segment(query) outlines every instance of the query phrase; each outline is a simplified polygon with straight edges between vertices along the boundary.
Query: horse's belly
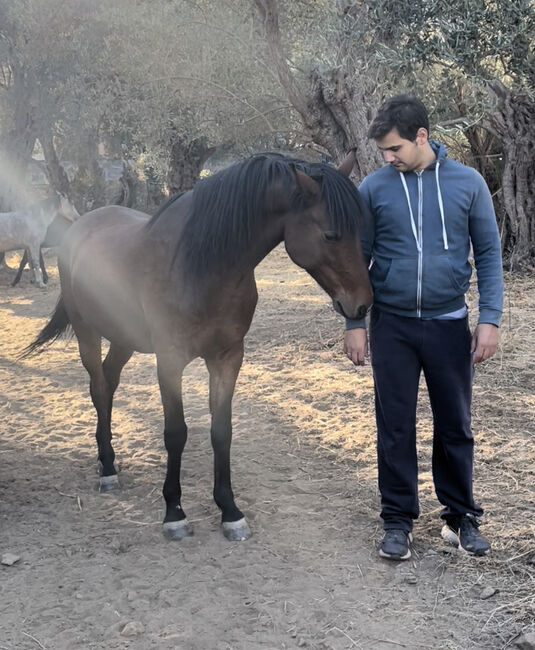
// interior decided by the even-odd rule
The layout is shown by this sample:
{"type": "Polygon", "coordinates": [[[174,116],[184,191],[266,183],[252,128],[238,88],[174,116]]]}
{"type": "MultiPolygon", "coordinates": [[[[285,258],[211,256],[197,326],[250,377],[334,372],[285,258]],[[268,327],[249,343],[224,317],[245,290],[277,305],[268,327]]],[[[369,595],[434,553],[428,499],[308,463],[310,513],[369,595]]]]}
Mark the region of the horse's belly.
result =
{"type": "Polygon", "coordinates": [[[113,271],[104,264],[87,264],[82,257],[72,268],[71,285],[71,296],[77,312],[85,323],[90,326],[106,339],[119,345],[142,352],[152,352],[150,331],[134,285],[134,280],[115,266],[113,271]]]}

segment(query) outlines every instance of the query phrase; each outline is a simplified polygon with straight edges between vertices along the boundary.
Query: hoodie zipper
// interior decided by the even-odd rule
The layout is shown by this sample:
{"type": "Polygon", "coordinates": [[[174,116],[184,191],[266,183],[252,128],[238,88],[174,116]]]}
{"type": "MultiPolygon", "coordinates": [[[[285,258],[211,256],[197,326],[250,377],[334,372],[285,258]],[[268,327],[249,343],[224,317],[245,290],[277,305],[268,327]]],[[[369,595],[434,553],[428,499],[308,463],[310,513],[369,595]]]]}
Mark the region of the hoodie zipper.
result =
{"type": "Polygon", "coordinates": [[[420,318],[422,311],[422,296],[423,274],[423,181],[422,177],[423,171],[416,172],[418,179],[418,222],[417,226],[418,238],[418,269],[417,292],[417,317],[420,318]]]}

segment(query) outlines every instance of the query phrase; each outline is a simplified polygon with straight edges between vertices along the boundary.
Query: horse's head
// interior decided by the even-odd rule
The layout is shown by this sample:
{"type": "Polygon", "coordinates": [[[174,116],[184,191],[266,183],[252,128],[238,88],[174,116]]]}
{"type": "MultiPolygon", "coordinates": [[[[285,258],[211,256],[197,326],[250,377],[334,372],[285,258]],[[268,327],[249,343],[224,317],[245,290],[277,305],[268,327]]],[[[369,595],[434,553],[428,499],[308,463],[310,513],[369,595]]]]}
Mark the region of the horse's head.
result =
{"type": "Polygon", "coordinates": [[[73,222],[80,216],[76,208],[65,195],[59,193],[58,198],[58,207],[57,211],[58,215],[63,217],[69,221],[73,222]]]}
{"type": "Polygon", "coordinates": [[[295,263],[306,270],[330,296],[336,311],[347,318],[363,318],[372,302],[372,292],[358,234],[358,221],[364,214],[365,209],[357,190],[348,177],[356,160],[352,151],[337,171],[320,165],[321,173],[317,180],[296,168],[297,183],[303,199],[303,209],[289,215],[285,224],[284,239],[287,252],[295,263]]]}

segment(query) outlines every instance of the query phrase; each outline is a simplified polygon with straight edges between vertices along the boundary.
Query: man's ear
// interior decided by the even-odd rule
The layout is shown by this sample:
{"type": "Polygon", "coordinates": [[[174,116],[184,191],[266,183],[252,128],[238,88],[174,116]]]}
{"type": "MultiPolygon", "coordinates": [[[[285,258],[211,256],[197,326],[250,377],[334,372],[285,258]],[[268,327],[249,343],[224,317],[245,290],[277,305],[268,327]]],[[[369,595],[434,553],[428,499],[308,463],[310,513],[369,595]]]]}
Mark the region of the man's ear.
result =
{"type": "Polygon", "coordinates": [[[423,128],[425,127],[420,127],[417,132],[416,137],[416,141],[418,145],[422,145],[427,143],[429,135],[427,129],[423,128]]]}
{"type": "Polygon", "coordinates": [[[338,167],[338,171],[344,175],[344,176],[349,177],[352,171],[356,161],[356,147],[353,147],[338,167]]]}
{"type": "Polygon", "coordinates": [[[298,185],[302,192],[313,202],[319,201],[321,197],[321,188],[319,184],[312,178],[303,172],[297,169],[295,169],[296,176],[298,185]]]}

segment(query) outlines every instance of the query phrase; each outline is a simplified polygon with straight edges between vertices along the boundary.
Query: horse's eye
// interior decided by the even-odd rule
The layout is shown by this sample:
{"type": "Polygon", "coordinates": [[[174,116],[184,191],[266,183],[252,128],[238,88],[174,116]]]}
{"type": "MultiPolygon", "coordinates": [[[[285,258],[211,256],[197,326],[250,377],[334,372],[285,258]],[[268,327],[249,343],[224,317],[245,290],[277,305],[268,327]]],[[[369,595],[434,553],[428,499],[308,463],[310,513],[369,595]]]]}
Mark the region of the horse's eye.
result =
{"type": "Polygon", "coordinates": [[[326,241],[331,242],[335,242],[340,240],[340,234],[334,231],[324,231],[323,235],[326,241]]]}

